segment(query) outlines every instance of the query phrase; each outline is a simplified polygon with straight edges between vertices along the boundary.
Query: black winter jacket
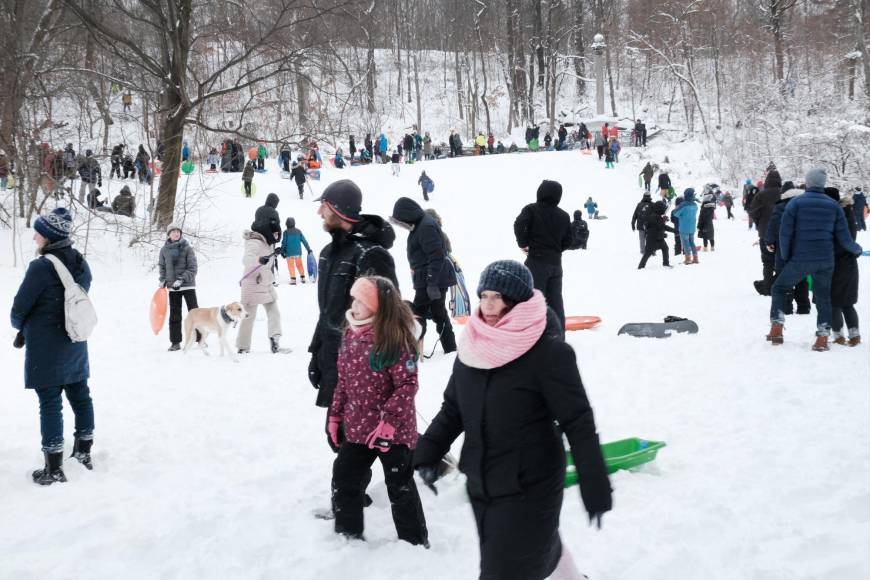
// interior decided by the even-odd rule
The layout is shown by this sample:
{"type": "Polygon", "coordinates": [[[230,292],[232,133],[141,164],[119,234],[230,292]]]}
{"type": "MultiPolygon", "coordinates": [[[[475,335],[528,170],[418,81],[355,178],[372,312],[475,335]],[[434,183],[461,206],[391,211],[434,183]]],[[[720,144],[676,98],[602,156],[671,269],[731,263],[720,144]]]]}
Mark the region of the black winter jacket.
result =
{"type": "Polygon", "coordinates": [[[697,228],[700,236],[708,238],[713,238],[714,230],[714,223],[713,219],[716,206],[713,202],[703,203],[699,211],[697,228]]]}
{"type": "MultiPolygon", "coordinates": [[[[280,200],[277,194],[273,193],[269,193],[263,206],[257,208],[251,229],[257,231],[266,231],[263,225],[268,225],[268,231],[275,232],[281,232],[282,228],[279,214],[276,209],[280,200]]],[[[270,243],[275,243],[274,239],[267,238],[270,243]]]]}
{"type": "Polygon", "coordinates": [[[308,350],[318,362],[319,371],[323,378],[319,383],[317,406],[326,407],[330,405],[337,378],[336,361],[346,319],[345,314],[351,303],[350,288],[359,276],[370,274],[383,276],[391,280],[399,288],[393,259],[388,250],[395,242],[395,231],[380,216],[363,214],[350,233],[342,230],[332,233],[332,242],[321,250],[318,268],[318,296],[319,318],[308,350]]]}
{"type": "Polygon", "coordinates": [[[579,249],[586,249],[589,236],[588,224],[582,219],[582,210],[575,210],[574,215],[574,220],[571,224],[572,236],[573,241],[570,249],[574,250],[579,249]]]}
{"type": "MultiPolygon", "coordinates": [[[[855,305],[858,301],[859,278],[858,259],[852,252],[846,249],[835,240],[835,262],[831,289],[831,300],[832,306],[841,307],[855,305]]],[[[854,241],[857,235],[857,226],[855,222],[854,207],[850,205],[843,208],[851,236],[854,241]]]]}
{"type": "Polygon", "coordinates": [[[537,202],[525,206],[514,222],[514,231],[517,243],[520,248],[528,247],[528,254],[529,258],[553,264],[560,264],[562,252],[570,247],[572,242],[571,221],[569,215],[557,205],[561,199],[561,195],[551,195],[546,193],[539,195],[537,202]]]}
{"type": "Polygon", "coordinates": [[[782,183],[779,173],[775,171],[771,171],[765,179],[764,186],[753,198],[749,210],[751,216],[756,225],[760,239],[765,235],[770,217],[777,202],[780,198],[782,183]]]}
{"type": "Polygon", "coordinates": [[[455,272],[447,257],[447,251],[442,230],[432,216],[428,214],[413,200],[404,196],[395,203],[392,218],[412,227],[407,242],[407,257],[411,268],[414,289],[432,287],[443,289],[453,286],[456,282],[455,272]]]}
{"type": "Polygon", "coordinates": [[[660,190],[666,190],[670,188],[672,184],[668,174],[661,171],[658,178],[658,186],[660,190]]]}
{"type": "Polygon", "coordinates": [[[652,211],[652,200],[650,194],[645,194],[642,199],[637,205],[633,214],[631,222],[631,226],[633,230],[635,229],[644,230],[646,226],[646,218],[652,211]]]}
{"type": "Polygon", "coordinates": [[[304,184],[306,180],[306,176],[307,174],[304,167],[298,164],[290,170],[291,175],[294,179],[297,184],[304,184]]]}
{"type": "Polygon", "coordinates": [[[666,231],[677,234],[675,228],[669,226],[665,223],[664,216],[665,209],[663,209],[664,204],[662,203],[657,210],[654,203],[646,216],[645,229],[645,236],[647,241],[664,240],[666,237],[666,231]]]}
{"type": "Polygon", "coordinates": [[[533,497],[552,492],[545,483],[565,472],[565,452],[562,441],[562,432],[567,436],[580,477],[580,489],[587,512],[591,514],[608,511],[612,505],[610,484],[600,447],[593,414],[583,387],[573,349],[561,339],[559,322],[552,310],[548,309],[546,330],[537,343],[526,353],[502,367],[486,370],[466,366],[457,357],[445,393],[441,409],[417,444],[413,461],[415,466],[436,465],[461,433],[465,434],[459,467],[466,476],[468,493],[473,500],[491,500],[516,496],[533,497]]]}

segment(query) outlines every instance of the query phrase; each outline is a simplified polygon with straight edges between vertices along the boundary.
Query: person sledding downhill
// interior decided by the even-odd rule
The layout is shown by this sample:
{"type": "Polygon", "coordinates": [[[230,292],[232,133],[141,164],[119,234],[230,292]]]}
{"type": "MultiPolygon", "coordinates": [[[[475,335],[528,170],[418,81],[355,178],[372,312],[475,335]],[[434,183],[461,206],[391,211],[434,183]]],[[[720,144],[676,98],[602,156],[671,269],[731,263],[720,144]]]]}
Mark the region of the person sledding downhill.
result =
{"type": "Polygon", "coordinates": [[[296,272],[298,271],[303,285],[306,281],[305,272],[302,261],[301,254],[301,247],[304,246],[308,254],[312,254],[312,250],[305,237],[302,233],[296,226],[295,219],[291,217],[287,217],[285,224],[287,229],[284,231],[281,248],[282,254],[286,260],[290,277],[290,285],[296,285],[296,272]]]}
{"type": "Polygon", "coordinates": [[[332,502],[335,518],[334,531],[349,538],[363,540],[365,491],[372,463],[378,458],[381,462],[398,538],[414,545],[429,546],[425,517],[413,476],[412,456],[417,440],[415,396],[418,390],[417,351],[413,315],[390,280],[376,276],[357,278],[349,292],[353,300],[346,314],[346,327],[337,360],[338,378],[328,416],[327,431],[331,444],[339,450],[333,466],[332,502]]]}

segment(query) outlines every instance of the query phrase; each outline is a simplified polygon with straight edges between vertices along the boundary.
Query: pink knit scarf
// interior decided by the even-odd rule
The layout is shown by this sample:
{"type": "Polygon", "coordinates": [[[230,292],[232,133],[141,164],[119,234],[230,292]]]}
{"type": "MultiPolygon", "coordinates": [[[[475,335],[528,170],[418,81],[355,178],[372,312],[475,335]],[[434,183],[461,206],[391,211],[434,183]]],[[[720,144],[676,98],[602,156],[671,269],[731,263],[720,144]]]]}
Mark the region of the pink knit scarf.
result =
{"type": "Polygon", "coordinates": [[[469,367],[481,369],[491,369],[501,367],[525,354],[543,335],[547,322],[547,308],[544,296],[539,290],[535,290],[532,298],[517,305],[493,326],[489,326],[482,318],[479,305],[469,318],[464,332],[459,341],[457,354],[460,361],[469,367]]]}

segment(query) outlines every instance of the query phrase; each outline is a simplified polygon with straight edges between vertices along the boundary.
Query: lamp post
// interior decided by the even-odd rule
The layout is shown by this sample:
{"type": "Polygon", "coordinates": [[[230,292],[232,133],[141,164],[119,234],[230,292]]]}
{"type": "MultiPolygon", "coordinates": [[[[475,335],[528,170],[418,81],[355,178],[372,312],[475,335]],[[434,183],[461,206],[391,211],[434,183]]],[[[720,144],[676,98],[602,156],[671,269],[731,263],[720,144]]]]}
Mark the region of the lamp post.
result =
{"type": "Polygon", "coordinates": [[[591,45],[595,58],[596,96],[596,115],[604,115],[604,65],[603,58],[606,45],[602,34],[599,33],[594,36],[592,45],[591,45]]]}

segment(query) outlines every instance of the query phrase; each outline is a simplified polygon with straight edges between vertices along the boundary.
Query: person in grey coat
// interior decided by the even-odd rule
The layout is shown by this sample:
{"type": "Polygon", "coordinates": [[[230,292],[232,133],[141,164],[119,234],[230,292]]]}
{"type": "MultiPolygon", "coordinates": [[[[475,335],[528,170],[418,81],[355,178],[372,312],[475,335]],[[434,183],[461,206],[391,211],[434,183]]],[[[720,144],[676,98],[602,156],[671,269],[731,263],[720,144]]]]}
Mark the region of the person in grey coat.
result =
{"type": "MultiPolygon", "coordinates": [[[[182,338],[182,298],[186,304],[188,312],[193,309],[198,308],[195,286],[198,267],[195,250],[183,236],[182,228],[174,223],[167,227],[167,239],[159,254],[159,286],[169,288],[169,315],[170,351],[179,351],[182,338]]],[[[200,339],[200,335],[197,330],[197,343],[200,339]]]]}
{"type": "Polygon", "coordinates": [[[34,390],[39,400],[41,436],[45,465],[32,473],[34,482],[43,485],[67,481],[62,468],[64,450],[62,396],[64,391],[75,416],[73,456],[88,469],[92,469],[90,453],[93,441],[94,411],[88,383],[90,373],[87,341],[72,342],[65,328],[65,289],[53,264],[46,256],[53,256],[62,262],[78,285],[88,292],[92,281],[91,271],[85,258],[75,249],[71,238],[72,216],[65,208],[58,208],[34,221],[34,236],[39,256],[30,263],[11,308],[11,324],[19,332],[13,344],[17,348],[25,347],[24,368],[24,387],[34,390]]]}

